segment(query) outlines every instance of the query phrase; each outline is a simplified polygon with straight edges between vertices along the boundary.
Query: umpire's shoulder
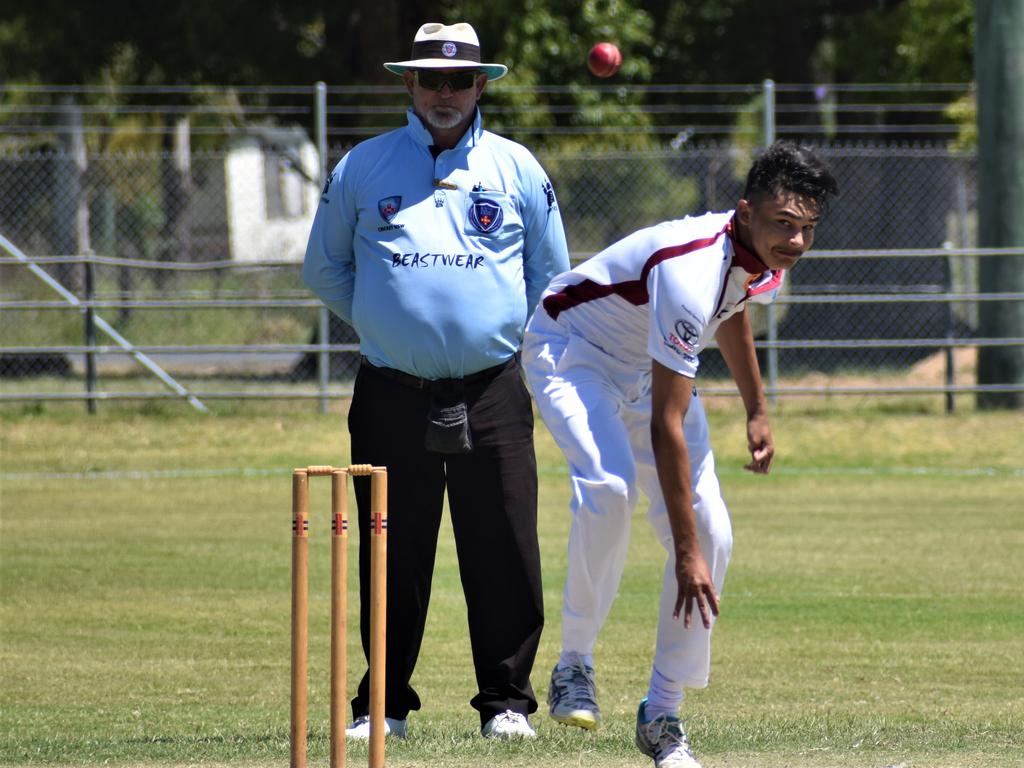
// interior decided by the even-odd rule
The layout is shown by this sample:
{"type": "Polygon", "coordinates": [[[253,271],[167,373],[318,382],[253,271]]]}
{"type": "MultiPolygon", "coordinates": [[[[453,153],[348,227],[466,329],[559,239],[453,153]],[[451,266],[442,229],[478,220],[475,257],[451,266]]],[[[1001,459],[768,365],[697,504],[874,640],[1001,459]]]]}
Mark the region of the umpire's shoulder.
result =
{"type": "Polygon", "coordinates": [[[339,165],[343,162],[352,167],[364,167],[378,171],[384,166],[393,161],[404,163],[409,154],[412,145],[404,128],[399,128],[366,139],[351,147],[342,157],[339,165]]]}
{"type": "Polygon", "coordinates": [[[524,145],[508,138],[490,131],[484,130],[480,136],[479,145],[486,148],[501,158],[514,164],[518,167],[524,169],[535,169],[539,172],[543,173],[539,162],[531,150],[524,145]]]}

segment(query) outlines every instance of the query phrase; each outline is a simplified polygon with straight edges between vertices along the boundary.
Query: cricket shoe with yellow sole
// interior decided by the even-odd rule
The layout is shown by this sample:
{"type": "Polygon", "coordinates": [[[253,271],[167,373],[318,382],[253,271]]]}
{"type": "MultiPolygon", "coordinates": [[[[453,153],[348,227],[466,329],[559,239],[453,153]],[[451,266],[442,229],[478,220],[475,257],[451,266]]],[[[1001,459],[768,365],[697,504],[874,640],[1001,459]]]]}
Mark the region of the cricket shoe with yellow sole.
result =
{"type": "Polygon", "coordinates": [[[567,654],[567,663],[558,662],[553,669],[548,694],[549,714],[556,722],[589,730],[597,729],[600,721],[600,713],[597,703],[597,691],[593,668],[586,664],[578,653],[567,654]]]}

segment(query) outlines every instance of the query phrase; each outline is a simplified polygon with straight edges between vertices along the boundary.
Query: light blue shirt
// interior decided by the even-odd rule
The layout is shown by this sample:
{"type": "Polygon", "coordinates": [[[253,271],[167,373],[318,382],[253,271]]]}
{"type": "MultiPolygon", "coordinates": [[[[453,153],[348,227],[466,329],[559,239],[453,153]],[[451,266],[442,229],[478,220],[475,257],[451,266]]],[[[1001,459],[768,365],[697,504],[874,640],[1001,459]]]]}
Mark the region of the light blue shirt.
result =
{"type": "Polygon", "coordinates": [[[470,128],[455,147],[431,156],[432,137],[410,108],[407,126],[362,142],[343,157],[328,179],[312,226],[303,267],[303,279],[334,313],[351,325],[359,335],[361,351],[374,365],[398,369],[427,379],[459,378],[507,361],[520,347],[526,322],[551,278],[569,268],[568,251],[554,191],[539,163],[525,147],[482,129],[479,109],[470,128]]]}

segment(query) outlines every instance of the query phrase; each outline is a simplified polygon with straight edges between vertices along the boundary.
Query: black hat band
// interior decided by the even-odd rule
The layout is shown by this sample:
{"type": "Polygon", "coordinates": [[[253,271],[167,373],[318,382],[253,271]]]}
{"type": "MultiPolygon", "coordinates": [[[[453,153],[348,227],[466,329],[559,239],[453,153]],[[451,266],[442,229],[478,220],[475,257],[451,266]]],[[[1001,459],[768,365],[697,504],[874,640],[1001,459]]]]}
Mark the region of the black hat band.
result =
{"type": "Polygon", "coordinates": [[[459,43],[451,41],[427,41],[414,43],[412,49],[411,60],[432,59],[457,59],[481,63],[480,47],[466,43],[459,43]]]}

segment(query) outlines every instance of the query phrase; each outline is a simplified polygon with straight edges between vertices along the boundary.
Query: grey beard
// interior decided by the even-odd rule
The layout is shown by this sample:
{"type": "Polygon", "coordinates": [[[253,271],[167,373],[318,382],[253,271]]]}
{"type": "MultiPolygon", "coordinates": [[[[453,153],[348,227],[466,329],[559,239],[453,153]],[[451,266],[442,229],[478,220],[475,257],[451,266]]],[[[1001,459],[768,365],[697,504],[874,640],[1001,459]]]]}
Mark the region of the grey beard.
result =
{"type": "Polygon", "coordinates": [[[457,126],[465,117],[459,110],[451,107],[434,107],[427,111],[426,119],[432,127],[439,129],[449,129],[457,126]]]}

